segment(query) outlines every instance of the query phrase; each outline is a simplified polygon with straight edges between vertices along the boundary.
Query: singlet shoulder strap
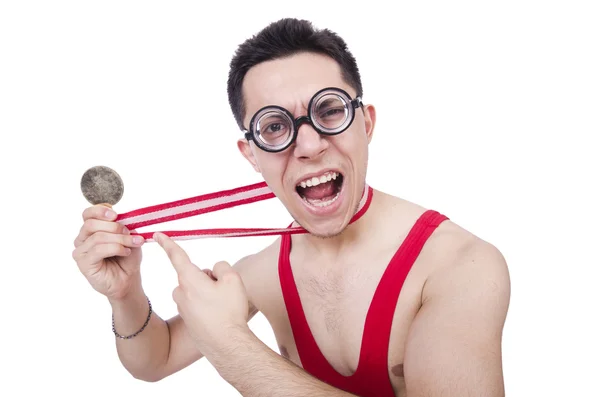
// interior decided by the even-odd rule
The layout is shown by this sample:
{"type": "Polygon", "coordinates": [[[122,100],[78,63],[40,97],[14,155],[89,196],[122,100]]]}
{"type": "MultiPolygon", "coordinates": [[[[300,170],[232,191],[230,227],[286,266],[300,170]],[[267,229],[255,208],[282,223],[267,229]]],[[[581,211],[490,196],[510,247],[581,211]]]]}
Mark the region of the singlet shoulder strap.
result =
{"type": "Polygon", "coordinates": [[[364,365],[373,368],[380,368],[376,371],[387,372],[387,362],[391,328],[394,313],[399,295],[409,272],[428,239],[441,223],[449,218],[433,210],[427,210],[418,218],[405,239],[392,258],[381,279],[373,297],[372,302],[366,317],[361,352],[360,366],[364,365]]]}

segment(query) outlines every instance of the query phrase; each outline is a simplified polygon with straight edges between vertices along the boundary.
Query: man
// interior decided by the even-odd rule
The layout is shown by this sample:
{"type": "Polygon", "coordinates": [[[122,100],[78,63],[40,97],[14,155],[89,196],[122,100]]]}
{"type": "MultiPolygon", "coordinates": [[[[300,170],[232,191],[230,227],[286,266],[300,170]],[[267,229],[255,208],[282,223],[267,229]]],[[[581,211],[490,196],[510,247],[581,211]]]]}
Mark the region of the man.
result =
{"type": "Polygon", "coordinates": [[[139,380],[158,381],[204,357],[244,396],[504,396],[501,339],[511,291],[506,263],[499,250],[435,212],[374,189],[365,211],[357,212],[365,202],[368,147],[374,132],[376,113],[373,105],[361,103],[362,89],[358,67],[342,39],[328,30],[315,30],[307,21],[284,19],[272,24],[240,46],[231,64],[228,92],[234,115],[245,135],[237,144],[241,153],[262,177],[294,218],[309,233],[283,236],[267,247],[231,265],[221,261],[210,270],[200,270],[177,244],[161,233],[155,236],[179,275],[179,284],[172,294],[180,314],[166,321],[153,314],[140,280],[141,245],[127,229],[114,221],[116,214],[99,205],[83,211],[83,225],[75,241],[74,259],[93,287],[108,298],[113,310],[118,355],[126,369],[139,380]],[[250,331],[247,322],[260,310],[272,326],[282,355],[275,354],[250,331]]]}

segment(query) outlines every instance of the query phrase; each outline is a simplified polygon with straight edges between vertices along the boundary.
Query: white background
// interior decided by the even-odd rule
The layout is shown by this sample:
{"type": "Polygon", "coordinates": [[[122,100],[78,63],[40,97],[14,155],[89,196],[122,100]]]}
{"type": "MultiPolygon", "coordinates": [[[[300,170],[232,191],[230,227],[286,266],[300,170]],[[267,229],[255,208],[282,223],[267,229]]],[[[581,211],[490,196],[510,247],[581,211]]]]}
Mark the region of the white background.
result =
{"type": "MultiPolygon", "coordinates": [[[[226,86],[228,64],[237,45],[274,20],[288,16],[307,18],[342,35],[358,60],[365,89],[364,101],[377,105],[378,121],[371,148],[368,181],[372,186],[442,212],[459,224],[499,247],[509,262],[512,281],[512,298],[504,336],[504,364],[507,396],[599,396],[599,358],[598,225],[598,144],[594,143],[600,131],[600,14],[594,1],[505,1],[399,2],[394,8],[372,0],[364,2],[233,2],[79,1],[3,1],[0,6],[0,105],[2,217],[0,290],[1,396],[20,396],[51,392],[93,396],[161,396],[238,395],[204,360],[158,383],[145,383],[131,378],[118,361],[110,325],[110,309],[104,298],[91,289],[71,258],[72,243],[81,225],[81,213],[87,205],[79,189],[80,176],[89,167],[101,164],[118,170],[125,182],[125,195],[115,209],[123,211],[261,181],[234,146],[240,135],[227,105],[226,86]]],[[[165,228],[284,226],[291,220],[279,202],[273,200],[160,227],[165,228]]],[[[144,248],[143,283],[157,313],[165,318],[177,313],[171,298],[176,273],[155,243],[144,248]]],[[[182,244],[199,266],[210,267],[218,260],[234,261],[270,242],[272,237],[222,240],[193,240],[182,244]]],[[[268,323],[259,314],[249,325],[271,348],[276,348],[268,323]]]]}

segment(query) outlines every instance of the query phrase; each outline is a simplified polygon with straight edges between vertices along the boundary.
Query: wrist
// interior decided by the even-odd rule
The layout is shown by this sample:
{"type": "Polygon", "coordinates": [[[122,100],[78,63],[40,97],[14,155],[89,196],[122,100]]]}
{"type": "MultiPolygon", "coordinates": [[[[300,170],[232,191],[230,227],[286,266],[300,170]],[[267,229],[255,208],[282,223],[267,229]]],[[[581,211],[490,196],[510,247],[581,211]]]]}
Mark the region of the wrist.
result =
{"type": "Polygon", "coordinates": [[[131,339],[141,333],[148,325],[152,316],[152,306],[150,301],[145,295],[142,290],[134,294],[130,294],[118,300],[113,299],[109,299],[112,309],[112,330],[116,337],[123,339],[131,339]]]}
{"type": "Polygon", "coordinates": [[[220,373],[228,368],[242,356],[247,356],[253,354],[257,349],[257,343],[260,342],[253,332],[246,326],[236,326],[228,328],[219,342],[213,343],[211,347],[207,349],[204,355],[211,363],[215,368],[220,373]]]}
{"type": "Polygon", "coordinates": [[[108,301],[114,310],[121,310],[125,309],[129,307],[139,306],[140,303],[146,302],[146,296],[144,291],[140,283],[130,287],[127,291],[115,296],[107,296],[108,301]]]}

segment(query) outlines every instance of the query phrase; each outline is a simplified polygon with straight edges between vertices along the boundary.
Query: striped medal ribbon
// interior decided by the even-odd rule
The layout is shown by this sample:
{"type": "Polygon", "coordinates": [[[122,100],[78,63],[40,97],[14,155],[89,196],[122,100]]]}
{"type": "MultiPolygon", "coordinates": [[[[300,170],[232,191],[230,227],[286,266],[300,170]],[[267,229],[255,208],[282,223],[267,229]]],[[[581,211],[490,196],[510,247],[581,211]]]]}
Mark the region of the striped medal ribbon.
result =
{"type": "MultiPolygon", "coordinates": [[[[162,204],[153,205],[124,213],[118,215],[116,221],[131,230],[135,230],[143,227],[190,217],[270,199],[276,197],[265,181],[241,187],[210,193],[162,204]]],[[[284,228],[228,228],[160,231],[174,240],[187,240],[200,238],[223,237],[269,236],[284,234],[294,234],[309,233],[301,226],[290,227],[284,228]]],[[[366,184],[357,212],[349,222],[352,223],[359,219],[367,210],[373,196],[373,188],[366,184]]],[[[136,232],[132,235],[140,235],[148,242],[153,242],[154,232],[136,232]]]]}
{"type": "MultiPolygon", "coordinates": [[[[140,235],[148,242],[153,242],[153,232],[139,232],[135,229],[212,212],[269,199],[276,197],[265,181],[236,188],[210,193],[166,203],[151,206],[119,214],[116,221],[125,226],[130,230],[136,230],[132,235],[140,235]]],[[[301,226],[293,227],[291,225],[286,228],[220,228],[171,231],[160,231],[174,240],[185,240],[203,238],[261,236],[309,233],[301,226]]],[[[349,222],[352,223],[359,219],[366,211],[372,199],[373,189],[366,184],[357,212],[349,222]]]]}

